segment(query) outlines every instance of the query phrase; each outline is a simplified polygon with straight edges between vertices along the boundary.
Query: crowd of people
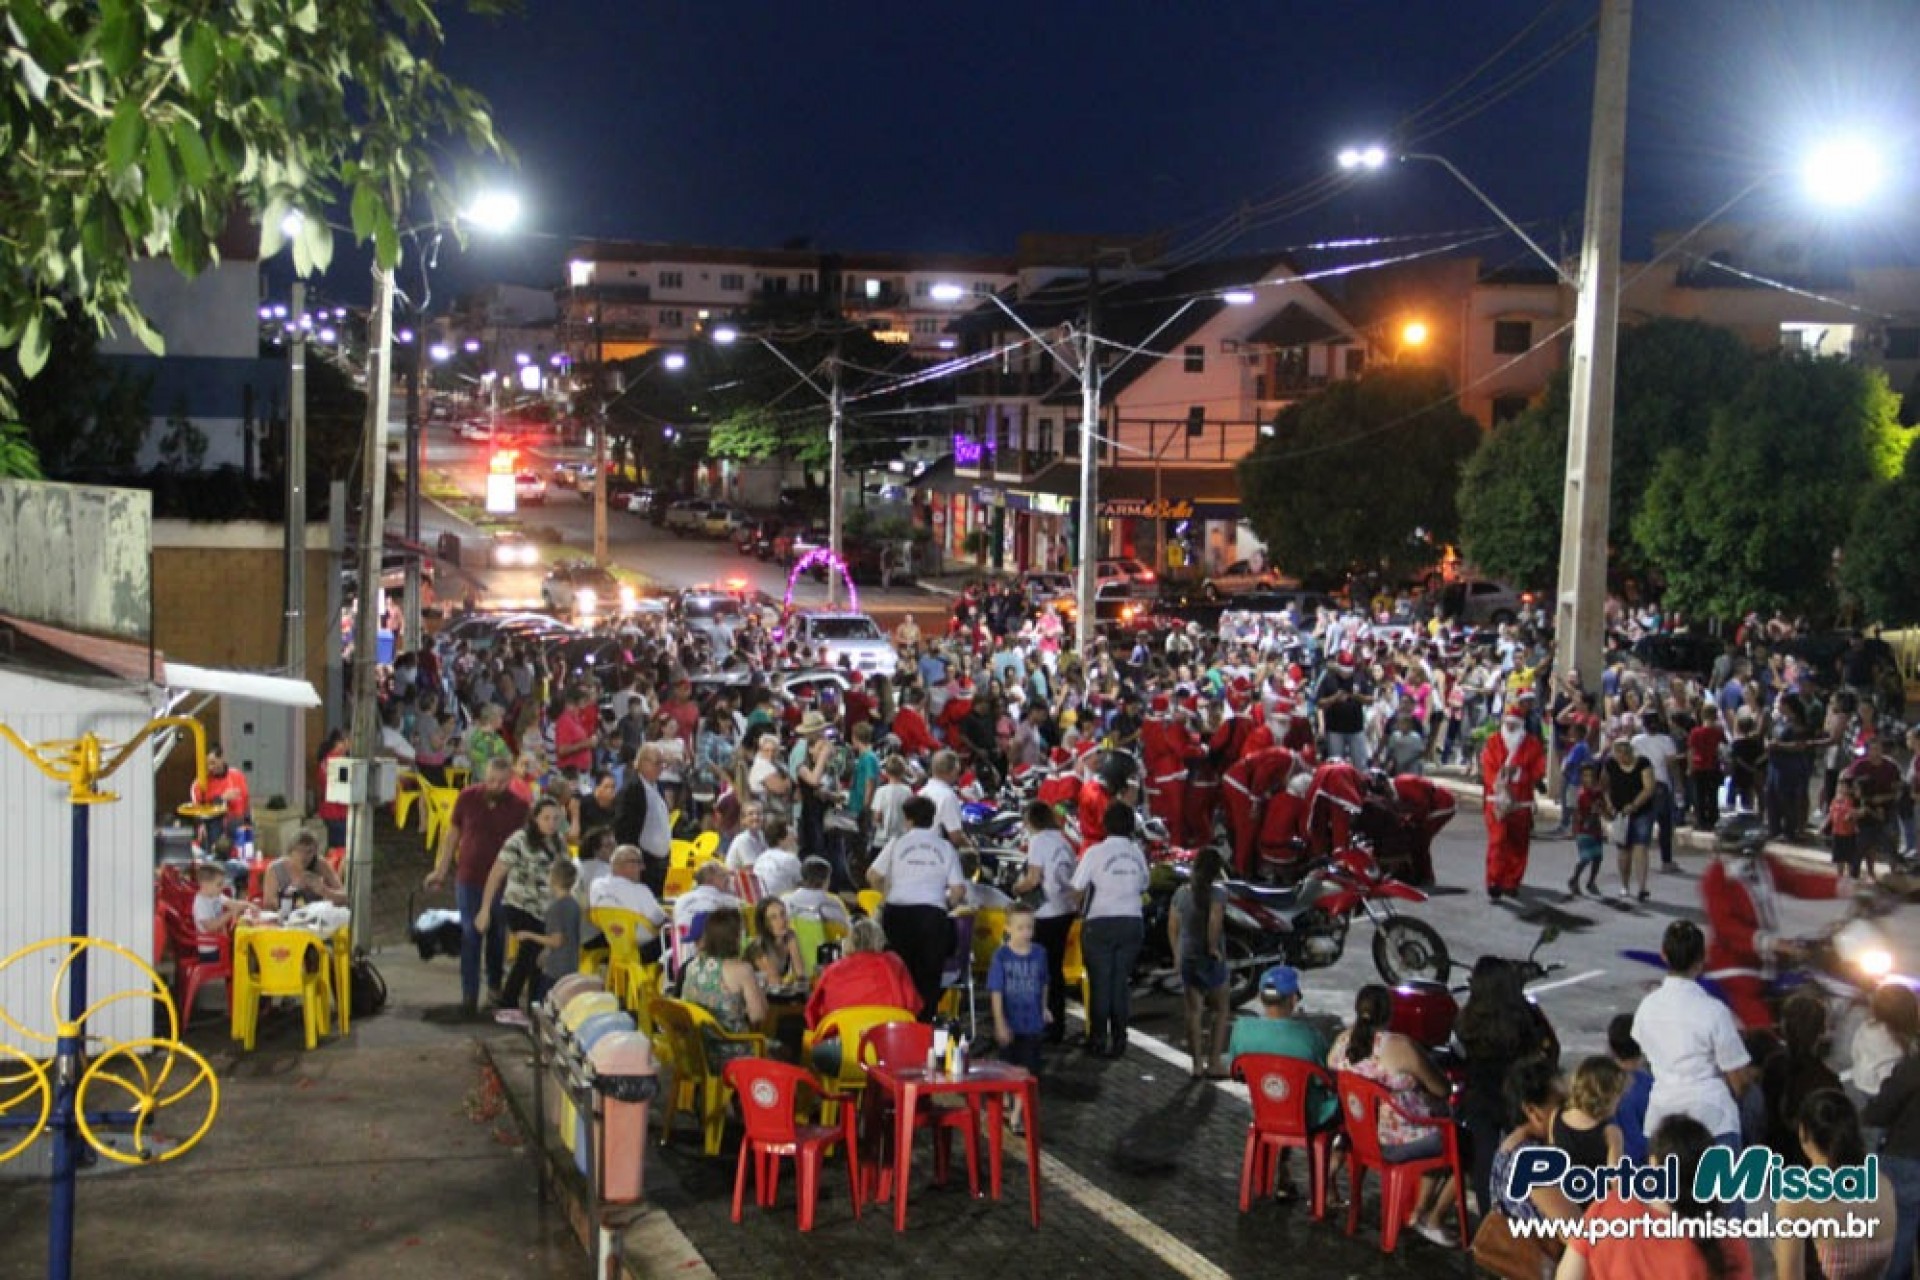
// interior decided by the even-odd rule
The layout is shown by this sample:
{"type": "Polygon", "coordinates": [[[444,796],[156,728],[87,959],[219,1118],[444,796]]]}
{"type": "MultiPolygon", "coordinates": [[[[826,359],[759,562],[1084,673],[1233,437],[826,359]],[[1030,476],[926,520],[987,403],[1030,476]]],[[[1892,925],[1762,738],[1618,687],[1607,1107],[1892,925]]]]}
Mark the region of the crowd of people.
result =
{"type": "MultiPolygon", "coordinates": [[[[932,1017],[957,940],[951,914],[983,899],[967,797],[999,802],[1004,779],[1047,778],[1022,814],[1025,862],[1012,884],[1013,955],[994,957],[992,1031],[1008,1052],[1036,1065],[1066,1042],[1064,951],[1075,920],[1091,992],[1081,1052],[1120,1056],[1128,1045],[1130,975],[1143,944],[1144,824],[1158,819],[1174,843],[1201,849],[1171,916],[1195,1078],[1219,1078],[1246,1051],[1316,1051],[1316,1037],[1283,1025],[1300,1003],[1299,975],[1281,968],[1261,982],[1264,1018],[1234,1020],[1227,1008],[1219,881],[1258,868],[1267,816],[1327,765],[1408,777],[1457,766],[1483,782],[1489,895],[1511,897],[1525,885],[1539,799],[1555,774],[1572,892],[1596,892],[1606,849],[1617,850],[1621,893],[1643,902],[1653,849],[1671,867],[1674,827],[1745,811],[1788,840],[1824,828],[1842,873],[1859,878],[1912,851],[1914,763],[1896,763],[1879,692],[1850,655],[1825,672],[1768,649],[1769,628],[1750,624],[1704,676],[1670,675],[1621,658],[1592,692],[1552,666],[1550,643],[1529,619],[1478,630],[1410,610],[1339,611],[1116,635],[1080,656],[1056,612],[1003,582],[969,591],[937,634],[906,616],[895,632],[897,675],[861,675],[797,644],[752,609],[737,631],[693,630],[669,611],[618,624],[618,662],[582,667],[536,635],[478,631],[399,659],[381,692],[388,749],[427,776],[456,765],[470,769],[429,883],[453,882],[462,923],[461,1014],[480,1017],[482,988],[509,1021],[554,968],[541,953],[596,945],[591,926],[555,918],[558,897],[633,910],[661,932],[652,952],[697,935],[679,966],[679,990],[734,1032],[766,1023],[768,993],[803,988],[807,1027],[846,1003],[880,1000],[932,1017]],[[672,845],[707,831],[719,853],[671,903],[664,901],[672,845]],[[794,942],[794,920],[851,925],[845,956],[818,970],[794,942]],[[837,669],[789,696],[783,672],[837,669]],[[880,895],[871,920],[853,904],[859,889],[880,895]],[[502,952],[506,931],[519,942],[510,974],[502,952]],[[577,885],[554,872],[577,858],[577,885]]],[[[1616,1038],[1615,1070],[1581,1063],[1566,1097],[1552,1069],[1521,1068],[1538,1047],[1503,1041],[1466,1092],[1476,1204],[1518,1214],[1554,1208],[1499,1202],[1493,1169],[1522,1137],[1582,1151],[1675,1152],[1684,1160],[1743,1126],[1662,1101],[1695,1064],[1647,1020],[1616,1038]],[[1638,1088],[1643,1055],[1657,1083],[1651,1122],[1630,1133],[1615,1107],[1638,1088]]],[[[1446,1099],[1450,1087],[1414,1045],[1384,1029],[1383,990],[1368,988],[1341,1038],[1318,1054],[1381,1080],[1416,1115],[1446,1099]]],[[[1843,1159],[1859,1137],[1820,1089],[1775,1117],[1808,1158],[1843,1159]]],[[[1726,857],[1725,878],[1753,902],[1776,886],[1762,860],[1726,857]]],[[[1501,1025],[1470,1003],[1461,1028],[1470,1066],[1501,1025]]],[[[1714,920],[1716,946],[1768,950],[1765,927],[1714,920]]],[[[1434,1185],[1412,1213],[1416,1230],[1442,1239],[1448,1197],[1434,1185]]],[[[1880,1091],[1867,1116],[1892,1136],[1916,1123],[1880,1091]]],[[[1411,1122],[1388,1140],[1404,1152],[1432,1139],[1411,1122]]],[[[1671,622],[1622,614],[1620,639],[1671,622]]],[[[1682,1274],[1738,1274],[1730,1259],[1705,1260],[1682,1274]]],[[[1597,1247],[1570,1274],[1612,1274],[1597,1247]]],[[[1917,1085],[1908,1035],[1895,1075],[1917,1085]]],[[[1738,1086],[1751,1055],[1714,1071],[1738,1086]]],[[[1897,1181],[1909,1233],[1912,1180],[1897,1181]]]]}

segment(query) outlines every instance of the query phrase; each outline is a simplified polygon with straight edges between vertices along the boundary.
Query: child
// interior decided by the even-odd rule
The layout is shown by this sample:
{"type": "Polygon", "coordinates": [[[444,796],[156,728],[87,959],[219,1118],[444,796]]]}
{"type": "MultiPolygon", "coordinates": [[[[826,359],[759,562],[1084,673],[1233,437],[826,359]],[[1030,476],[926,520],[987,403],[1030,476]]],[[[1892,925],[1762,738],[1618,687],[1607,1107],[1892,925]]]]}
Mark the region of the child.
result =
{"type": "Polygon", "coordinates": [[[907,784],[908,768],[904,757],[895,754],[889,756],[882,766],[883,783],[874,792],[869,808],[872,818],[872,831],[870,848],[876,852],[907,829],[902,807],[914,792],[907,784]]]}
{"type": "Polygon", "coordinates": [[[1644,1126],[1653,1080],[1640,1047],[1632,1035],[1633,1013],[1621,1013],[1612,1019],[1608,1028],[1608,1043],[1610,1055],[1626,1076],[1626,1084],[1613,1109],[1612,1118],[1621,1135],[1623,1152],[1636,1163],[1645,1163],[1648,1157],[1649,1137],[1644,1126]]]}
{"type": "Polygon", "coordinates": [[[1846,891],[1844,881],[1858,878],[1861,866],[1861,853],[1859,841],[1859,799],[1856,785],[1852,780],[1843,778],[1836,783],[1836,792],[1827,812],[1827,826],[1832,838],[1832,861],[1842,877],[1842,892],[1846,891]]]}
{"type": "MultiPolygon", "coordinates": [[[[556,981],[579,970],[582,912],[573,891],[579,875],[576,863],[563,859],[554,863],[549,874],[549,888],[552,896],[543,921],[544,933],[523,929],[514,935],[523,943],[533,943],[543,948],[539,961],[540,971],[533,982],[532,997],[535,1001],[543,999],[556,981]]],[[[524,1015],[518,1022],[525,1023],[524,1015]]]]}
{"type": "Polygon", "coordinates": [[[216,863],[204,862],[196,865],[194,872],[198,890],[193,906],[193,924],[201,940],[198,945],[198,958],[204,961],[218,961],[220,952],[213,939],[232,928],[233,924],[246,912],[248,905],[225,895],[229,877],[226,868],[216,863]]]}
{"type": "MultiPolygon", "coordinates": [[[[1016,905],[1008,910],[1006,941],[993,955],[987,980],[991,1001],[996,1040],[1004,1060],[1038,1075],[1040,1067],[1040,1043],[1051,1016],[1047,1007],[1047,962],[1045,949],[1035,943],[1035,913],[1031,907],[1016,905]]],[[[1011,1113],[1011,1127],[1015,1134],[1023,1133],[1025,1119],[1020,1102],[1016,1100],[1011,1113]]]]}
{"type": "Polygon", "coordinates": [[[1602,809],[1605,796],[1599,763],[1590,760],[1579,768],[1580,789],[1576,799],[1574,830],[1577,854],[1576,866],[1568,883],[1569,892],[1577,896],[1580,892],[1579,882],[1583,869],[1587,874],[1586,891],[1598,895],[1597,883],[1605,853],[1605,836],[1602,809]]]}
{"type": "Polygon", "coordinates": [[[1567,1100],[1550,1121],[1549,1135],[1552,1145],[1567,1153],[1573,1163],[1591,1168],[1619,1163],[1624,1151],[1624,1137],[1619,1125],[1610,1122],[1629,1083],[1628,1075],[1612,1057],[1598,1054],[1581,1061],[1570,1082],[1567,1100]]]}

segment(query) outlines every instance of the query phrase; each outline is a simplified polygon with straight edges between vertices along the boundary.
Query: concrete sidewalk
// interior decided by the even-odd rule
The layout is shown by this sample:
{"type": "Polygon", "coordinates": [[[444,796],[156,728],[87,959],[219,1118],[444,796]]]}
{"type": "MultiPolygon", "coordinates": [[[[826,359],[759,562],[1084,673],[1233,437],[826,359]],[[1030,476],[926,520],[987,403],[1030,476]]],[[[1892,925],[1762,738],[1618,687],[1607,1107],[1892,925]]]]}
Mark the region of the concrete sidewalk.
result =
{"type": "MultiPolygon", "coordinates": [[[[458,997],[455,962],[391,949],[377,959],[392,993],[387,1011],[306,1053],[297,1015],[277,1014],[264,1023],[256,1052],[245,1054],[228,1038],[219,989],[205,996],[190,1040],[219,1072],[221,1106],[212,1130],[199,1146],[175,1161],[139,1169],[109,1164],[84,1173],[78,1195],[75,1272],[82,1276],[192,1277],[459,1277],[580,1277],[588,1263],[560,1211],[539,1204],[533,1166],[499,1084],[477,1043],[517,1036],[491,1024],[441,1025],[423,1020],[425,1009],[458,997]]],[[[0,1182],[0,1278],[44,1276],[49,1192],[45,1181],[0,1182]]]]}

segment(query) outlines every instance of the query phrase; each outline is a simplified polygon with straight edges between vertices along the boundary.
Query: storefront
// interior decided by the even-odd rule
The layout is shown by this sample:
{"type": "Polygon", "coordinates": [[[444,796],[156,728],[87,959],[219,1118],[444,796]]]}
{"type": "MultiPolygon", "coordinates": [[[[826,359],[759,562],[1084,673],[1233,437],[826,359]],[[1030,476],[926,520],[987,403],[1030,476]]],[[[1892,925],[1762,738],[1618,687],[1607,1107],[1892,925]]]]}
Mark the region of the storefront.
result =
{"type": "Polygon", "coordinates": [[[1239,556],[1235,552],[1241,542],[1239,497],[1236,473],[1230,468],[1177,468],[1121,467],[1102,469],[1099,511],[1102,523],[1100,541],[1104,554],[1137,558],[1163,574],[1217,572],[1239,556]]]}

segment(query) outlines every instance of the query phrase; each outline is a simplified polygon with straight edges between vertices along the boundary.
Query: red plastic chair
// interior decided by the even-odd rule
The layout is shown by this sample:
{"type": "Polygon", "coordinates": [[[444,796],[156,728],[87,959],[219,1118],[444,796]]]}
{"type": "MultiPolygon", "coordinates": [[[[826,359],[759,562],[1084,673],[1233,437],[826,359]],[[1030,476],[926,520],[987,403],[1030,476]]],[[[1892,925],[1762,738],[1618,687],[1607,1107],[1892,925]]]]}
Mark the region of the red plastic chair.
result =
{"type": "MultiPolygon", "coordinates": [[[[949,1175],[952,1133],[958,1130],[964,1139],[970,1195],[979,1198],[979,1132],[977,1103],[970,1098],[964,1107],[919,1106],[913,1119],[914,1130],[931,1129],[934,1135],[935,1185],[944,1185],[949,1175]]],[[[878,1065],[893,1069],[923,1067],[934,1042],[932,1025],[915,1021],[883,1024],[869,1028],[861,1040],[860,1060],[863,1065],[878,1065]]],[[[892,1160],[881,1160],[877,1165],[879,1185],[875,1198],[878,1202],[888,1200],[892,1160]]],[[[997,1157],[1002,1135],[996,1130],[990,1137],[997,1157]]],[[[892,1134],[890,1122],[882,1132],[892,1134]]]]}
{"type": "Polygon", "coordinates": [[[796,1118],[797,1093],[802,1086],[817,1093],[819,1087],[809,1072],[789,1064],[757,1058],[737,1058],[725,1065],[724,1076],[739,1101],[745,1127],[737,1168],[732,1207],[732,1222],[740,1223],[750,1158],[753,1165],[756,1203],[765,1209],[772,1206],[778,1195],[779,1159],[790,1156],[796,1162],[799,1230],[806,1233],[813,1228],[824,1149],[837,1140],[847,1149],[853,1207],[856,1220],[860,1214],[860,1174],[851,1108],[842,1127],[803,1125],[796,1118]]]}
{"type": "Polygon", "coordinates": [[[165,903],[156,903],[156,919],[163,920],[174,953],[175,977],[180,989],[179,1009],[180,1025],[183,1030],[190,1024],[200,988],[209,981],[225,981],[230,1005],[234,978],[232,933],[224,930],[216,935],[200,935],[194,928],[190,914],[184,916],[165,903]],[[200,948],[203,941],[216,946],[219,954],[217,959],[209,960],[201,958],[200,948]]]}
{"type": "Polygon", "coordinates": [[[1415,1115],[1394,1105],[1390,1091],[1377,1082],[1351,1071],[1339,1071],[1335,1082],[1349,1145],[1349,1206],[1346,1230],[1350,1236],[1358,1230],[1361,1190],[1366,1170],[1375,1170],[1382,1180],[1382,1212],[1381,1245],[1383,1252],[1392,1252],[1418,1198],[1419,1181],[1426,1174],[1440,1171],[1453,1175],[1461,1248],[1470,1244],[1458,1126],[1449,1118],[1415,1115]],[[1384,1156],[1378,1132],[1378,1116],[1388,1108],[1409,1121],[1439,1129],[1443,1143],[1441,1153],[1431,1157],[1393,1162],[1384,1156]]]}
{"type": "Polygon", "coordinates": [[[1282,1151],[1301,1148],[1309,1154],[1311,1211],[1314,1221],[1324,1219],[1328,1175],[1337,1123],[1317,1131],[1308,1128],[1308,1104],[1312,1085],[1317,1082],[1332,1092],[1335,1080],[1327,1070],[1303,1059],[1271,1054],[1242,1054],[1234,1058],[1233,1075],[1248,1086],[1253,1118],[1248,1126],[1240,1184],[1239,1211],[1247,1213],[1253,1196],[1272,1194],[1282,1151]]]}

